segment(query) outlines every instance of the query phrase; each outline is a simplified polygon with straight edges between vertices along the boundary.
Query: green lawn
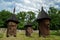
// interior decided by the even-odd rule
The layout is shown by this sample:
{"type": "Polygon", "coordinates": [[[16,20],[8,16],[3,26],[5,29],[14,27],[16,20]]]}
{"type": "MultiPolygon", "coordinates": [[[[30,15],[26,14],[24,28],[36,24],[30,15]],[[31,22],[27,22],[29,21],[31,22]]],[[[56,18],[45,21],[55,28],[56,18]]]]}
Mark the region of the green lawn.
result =
{"type": "Polygon", "coordinates": [[[11,36],[7,38],[6,35],[5,31],[3,34],[2,32],[3,36],[4,37],[0,38],[0,40],[60,40],[60,36],[54,35],[53,36],[54,32],[55,31],[50,32],[51,36],[50,34],[50,37],[45,38],[41,37],[38,37],[38,32],[36,32],[32,33],[32,37],[27,37],[25,36],[25,32],[23,31],[18,31],[17,33],[17,37],[15,37],[11,36]]]}

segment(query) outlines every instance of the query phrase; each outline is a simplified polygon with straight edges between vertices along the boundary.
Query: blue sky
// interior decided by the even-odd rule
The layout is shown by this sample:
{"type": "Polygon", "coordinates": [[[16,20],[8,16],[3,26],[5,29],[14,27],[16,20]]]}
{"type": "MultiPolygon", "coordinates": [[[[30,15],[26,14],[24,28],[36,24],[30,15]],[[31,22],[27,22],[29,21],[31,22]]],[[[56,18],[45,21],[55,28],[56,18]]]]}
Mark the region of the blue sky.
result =
{"type": "Polygon", "coordinates": [[[16,9],[16,13],[20,11],[34,11],[34,12],[38,11],[39,8],[40,10],[43,5],[45,11],[48,11],[49,9],[49,7],[52,7],[50,6],[60,9],[60,0],[0,0],[0,11],[5,9],[6,10],[10,11],[11,12],[12,12],[15,5],[16,9]]]}

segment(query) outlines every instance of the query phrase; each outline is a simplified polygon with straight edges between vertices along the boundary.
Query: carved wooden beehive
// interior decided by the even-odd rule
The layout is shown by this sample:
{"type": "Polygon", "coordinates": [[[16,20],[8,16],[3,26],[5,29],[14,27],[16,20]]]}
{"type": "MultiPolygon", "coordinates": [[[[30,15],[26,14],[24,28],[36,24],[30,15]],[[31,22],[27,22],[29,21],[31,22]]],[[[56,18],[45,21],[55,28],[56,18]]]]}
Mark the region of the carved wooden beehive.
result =
{"type": "Polygon", "coordinates": [[[32,31],[33,33],[32,24],[31,23],[27,23],[24,27],[25,27],[25,32],[26,36],[29,36],[30,38],[32,31]]]}
{"type": "Polygon", "coordinates": [[[43,10],[43,8],[42,6],[41,11],[38,15],[37,20],[39,28],[39,36],[41,36],[45,37],[49,35],[49,28],[50,20],[51,20],[47,13],[43,10]]]}
{"type": "MultiPolygon", "coordinates": [[[[11,36],[12,34],[15,38],[16,36],[17,25],[19,22],[15,14],[12,14],[11,17],[6,20],[7,26],[7,37],[11,36]]],[[[14,8],[14,10],[15,10],[15,9],[14,8]]]]}

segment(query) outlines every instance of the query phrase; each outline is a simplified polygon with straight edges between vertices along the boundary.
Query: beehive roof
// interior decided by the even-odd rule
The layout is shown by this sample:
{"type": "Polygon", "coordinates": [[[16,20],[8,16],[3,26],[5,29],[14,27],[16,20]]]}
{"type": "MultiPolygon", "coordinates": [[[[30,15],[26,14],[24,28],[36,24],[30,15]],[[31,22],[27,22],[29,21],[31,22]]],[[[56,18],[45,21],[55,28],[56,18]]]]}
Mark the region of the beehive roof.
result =
{"type": "Polygon", "coordinates": [[[12,14],[11,17],[6,20],[6,22],[10,22],[11,21],[16,23],[20,23],[19,22],[15,14],[12,14]]]}
{"type": "Polygon", "coordinates": [[[43,10],[43,6],[41,9],[41,11],[38,15],[37,20],[45,19],[49,19],[50,21],[50,18],[47,13],[43,10]]]}

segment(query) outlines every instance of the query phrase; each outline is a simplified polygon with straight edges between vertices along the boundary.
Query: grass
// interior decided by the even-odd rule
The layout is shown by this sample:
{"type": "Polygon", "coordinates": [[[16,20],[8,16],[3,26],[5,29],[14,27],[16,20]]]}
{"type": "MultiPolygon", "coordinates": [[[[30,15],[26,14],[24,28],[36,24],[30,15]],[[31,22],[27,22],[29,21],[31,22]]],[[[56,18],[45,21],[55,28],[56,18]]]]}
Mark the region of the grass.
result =
{"type": "MultiPolygon", "coordinates": [[[[53,35],[56,33],[53,31],[50,32],[50,35],[51,33],[50,37],[45,38],[41,37],[38,37],[38,32],[34,32],[32,33],[32,37],[26,37],[25,35],[25,31],[17,31],[17,37],[15,37],[11,36],[7,38],[6,36],[6,32],[3,33],[3,37],[1,38],[0,39],[1,40],[60,40],[60,36],[56,35],[53,35]]],[[[1,32],[1,34],[2,34],[2,33],[1,32]]]]}

